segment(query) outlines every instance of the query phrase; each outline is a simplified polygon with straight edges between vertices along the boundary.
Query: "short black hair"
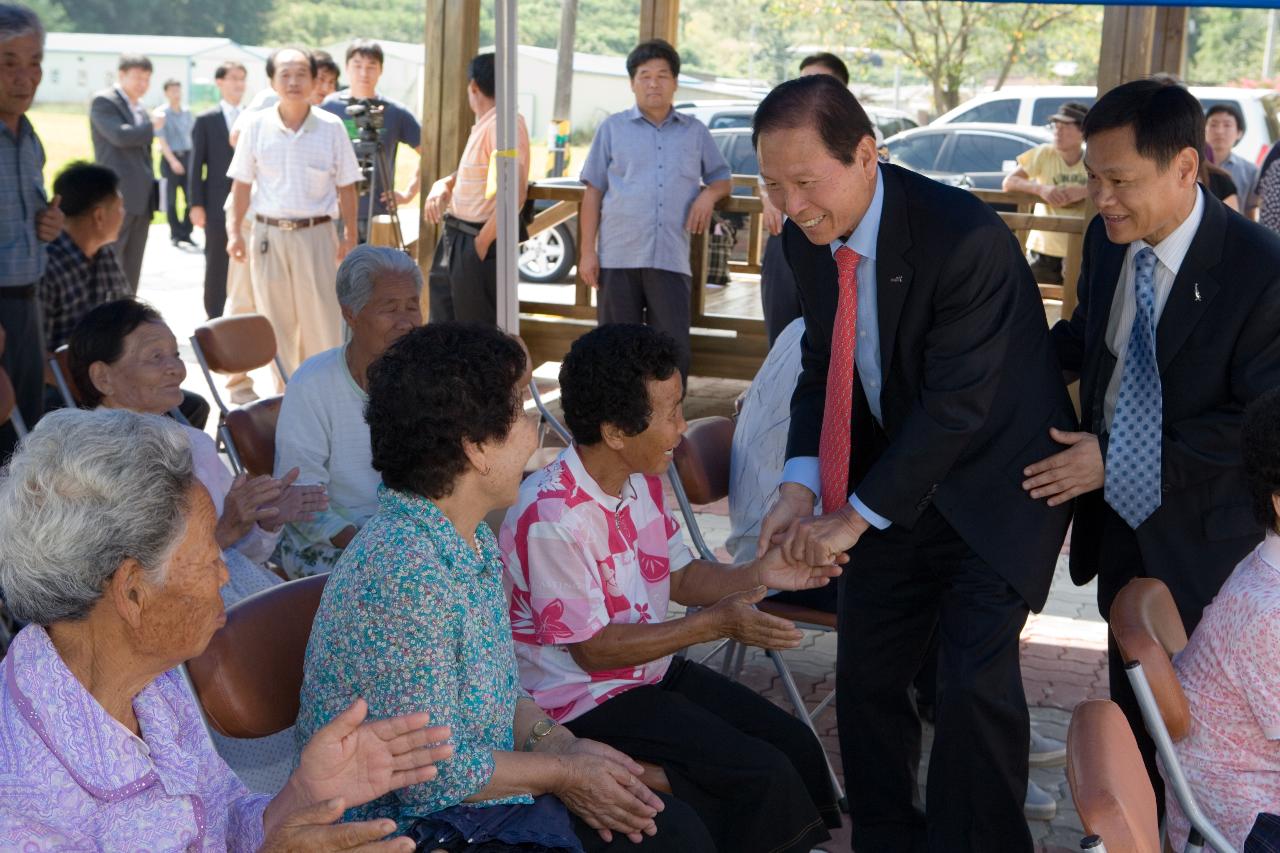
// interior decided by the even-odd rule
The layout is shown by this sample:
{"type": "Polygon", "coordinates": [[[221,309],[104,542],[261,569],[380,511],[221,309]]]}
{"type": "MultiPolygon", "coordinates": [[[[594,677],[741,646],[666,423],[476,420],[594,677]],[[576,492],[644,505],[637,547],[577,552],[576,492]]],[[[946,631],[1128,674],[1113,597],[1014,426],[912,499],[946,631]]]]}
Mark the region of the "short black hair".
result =
{"type": "Polygon", "coordinates": [[[1138,155],[1155,162],[1162,171],[1186,148],[1194,149],[1198,158],[1205,139],[1205,116],[1199,101],[1182,85],[1148,78],[1124,83],[1108,91],[1088,110],[1081,128],[1086,141],[1093,135],[1110,130],[1128,127],[1132,128],[1138,155]]]}
{"type": "Polygon", "coordinates": [[[1273,389],[1257,397],[1245,410],[1241,439],[1243,460],[1250,491],[1255,517],[1269,531],[1278,531],[1278,522],[1272,499],[1273,495],[1280,493],[1280,389],[1273,389]]]}
{"type": "Polygon", "coordinates": [[[572,345],[561,366],[559,376],[562,409],[567,426],[578,444],[593,445],[602,441],[602,426],[607,423],[619,427],[627,436],[636,435],[648,428],[653,411],[646,383],[650,380],[665,381],[678,371],[678,348],[672,336],[648,326],[616,323],[600,326],[578,338],[572,345]]]}
{"type": "Polygon", "coordinates": [[[288,51],[295,51],[300,53],[308,63],[312,79],[315,79],[318,73],[318,62],[316,54],[304,47],[293,45],[278,48],[271,53],[266,61],[266,72],[268,79],[273,81],[278,58],[281,53],[288,51]]]}
{"type": "Polygon", "coordinates": [[[848,68],[844,61],[834,54],[829,52],[819,52],[803,58],[799,66],[801,71],[812,65],[820,65],[827,69],[847,87],[850,79],[848,68]]]}
{"type": "Polygon", "coordinates": [[[66,216],[74,218],[90,211],[105,201],[115,197],[119,191],[119,176],[110,168],[85,161],[73,161],[60,171],[54,179],[52,185],[53,194],[60,197],[60,208],[66,216]]]}
{"type": "Polygon", "coordinates": [[[679,76],[681,62],[679,54],[671,44],[662,39],[651,39],[638,44],[629,54],[626,61],[626,68],[630,79],[634,78],[640,66],[654,59],[660,59],[665,60],[673,76],[679,76]]]}
{"type": "Polygon", "coordinates": [[[175,86],[181,87],[181,82],[174,78],[170,78],[165,80],[162,87],[162,91],[167,91],[170,87],[175,86]]]}
{"type": "Polygon", "coordinates": [[[362,38],[358,38],[349,45],[345,54],[344,63],[349,63],[353,56],[358,55],[368,59],[375,60],[380,66],[384,66],[384,51],[378,42],[362,38]]]}
{"type": "Polygon", "coordinates": [[[753,118],[752,145],[758,149],[760,134],[773,130],[812,127],[818,132],[831,156],[846,166],[853,162],[855,150],[864,137],[876,138],[872,122],[854,95],[836,79],[827,75],[810,75],[781,83],[768,94],[758,107],[753,118]]]}
{"type": "Polygon", "coordinates": [[[335,80],[341,77],[341,69],[333,58],[331,54],[326,51],[320,50],[313,51],[315,66],[315,70],[312,76],[318,76],[320,71],[324,71],[334,74],[335,80]]]}
{"type": "Polygon", "coordinates": [[[1238,131],[1242,133],[1246,131],[1246,124],[1244,114],[1236,103],[1229,102],[1215,104],[1209,107],[1206,113],[1206,121],[1216,114],[1228,114],[1233,117],[1236,123],[1238,131]]]}
{"type": "Polygon", "coordinates": [[[117,67],[118,71],[122,72],[136,68],[149,72],[153,72],[153,65],[149,58],[143,55],[137,54],[122,54],[119,59],[117,67]]]}
{"type": "Polygon", "coordinates": [[[495,98],[496,82],[495,58],[493,53],[487,52],[476,55],[470,62],[468,68],[468,80],[474,82],[483,95],[489,98],[495,98]]]}
{"type": "Polygon", "coordinates": [[[247,68],[240,62],[233,60],[227,60],[220,64],[214,73],[214,80],[220,80],[225,79],[228,74],[234,70],[238,70],[247,75],[247,68]]]}
{"type": "Polygon", "coordinates": [[[71,379],[82,398],[81,406],[92,409],[101,403],[103,396],[90,379],[89,368],[94,362],[115,363],[123,354],[125,338],[144,323],[163,322],[161,315],[151,306],[139,300],[126,298],[99,305],[86,314],[73,330],[68,340],[71,379]]]}
{"type": "Polygon", "coordinates": [[[523,387],[521,381],[528,363],[520,342],[490,324],[445,322],[418,327],[395,342],[369,367],[365,417],[370,429],[373,468],[380,472],[386,487],[432,499],[449,496],[467,464],[463,439],[477,444],[505,438],[522,412],[523,387]]]}

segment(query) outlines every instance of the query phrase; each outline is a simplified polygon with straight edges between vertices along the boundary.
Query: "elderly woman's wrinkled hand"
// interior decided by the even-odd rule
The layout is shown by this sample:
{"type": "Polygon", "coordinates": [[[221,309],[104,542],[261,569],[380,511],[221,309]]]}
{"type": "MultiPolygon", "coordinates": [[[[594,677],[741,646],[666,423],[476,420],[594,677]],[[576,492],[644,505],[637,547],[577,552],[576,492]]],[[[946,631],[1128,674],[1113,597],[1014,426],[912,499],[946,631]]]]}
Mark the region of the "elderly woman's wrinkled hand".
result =
{"type": "Polygon", "coordinates": [[[429,715],[425,712],[366,722],[368,705],[362,698],[358,700],[314,735],[302,752],[299,765],[286,786],[301,802],[314,803],[339,796],[354,808],[394,790],[432,780],[437,774],[435,763],[453,756],[453,746],[447,742],[451,732],[447,726],[429,727],[429,715]]]}
{"type": "Polygon", "coordinates": [[[279,497],[273,502],[265,504],[260,509],[267,510],[275,509],[275,514],[264,520],[260,518],[258,522],[263,529],[273,532],[285,524],[312,520],[317,512],[322,512],[328,508],[327,488],[323,485],[300,485],[294,484],[300,472],[296,466],[278,481],[282,487],[279,497]]]}
{"type": "Polygon", "coordinates": [[[764,555],[755,561],[758,582],[772,589],[789,591],[815,589],[826,585],[842,573],[841,565],[848,562],[849,556],[844,552],[837,554],[832,563],[811,566],[802,564],[794,565],[788,562],[780,547],[774,545],[764,555]]]}
{"type": "Polygon", "coordinates": [[[256,523],[272,521],[279,512],[273,504],[280,498],[284,488],[281,481],[265,475],[251,478],[245,474],[240,474],[234,480],[224,500],[224,505],[215,533],[219,546],[224,549],[231,547],[248,533],[256,523]]]}
{"type": "Polygon", "coordinates": [[[645,835],[652,836],[657,832],[655,815],[665,807],[661,800],[639,780],[643,768],[625,755],[605,745],[584,739],[579,739],[563,753],[567,766],[566,780],[556,793],[560,800],[589,826],[597,831],[606,842],[610,842],[615,831],[623,833],[633,842],[640,843],[645,835]]]}
{"type": "Polygon", "coordinates": [[[346,806],[341,799],[333,799],[299,809],[289,814],[267,837],[258,853],[310,853],[314,851],[357,851],[361,853],[411,853],[415,848],[414,841],[404,837],[382,840],[396,829],[395,823],[387,819],[337,824],[346,806]]]}
{"type": "Polygon", "coordinates": [[[759,611],[754,606],[764,598],[769,589],[762,584],[756,587],[731,593],[704,611],[715,621],[720,636],[733,639],[745,645],[772,650],[796,648],[803,639],[803,633],[791,621],[759,611]]]}

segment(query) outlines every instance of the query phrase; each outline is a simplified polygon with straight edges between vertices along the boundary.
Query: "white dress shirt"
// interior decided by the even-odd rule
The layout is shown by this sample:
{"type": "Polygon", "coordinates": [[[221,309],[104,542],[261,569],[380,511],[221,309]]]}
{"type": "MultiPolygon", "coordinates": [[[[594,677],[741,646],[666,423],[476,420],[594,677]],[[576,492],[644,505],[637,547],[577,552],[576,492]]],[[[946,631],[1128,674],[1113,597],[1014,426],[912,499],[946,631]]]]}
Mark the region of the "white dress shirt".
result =
{"type": "Polygon", "coordinates": [[[232,105],[224,99],[220,99],[219,104],[228,132],[231,132],[241,111],[240,105],[232,105]]]}
{"type": "Polygon", "coordinates": [[[1178,272],[1202,220],[1204,208],[1203,189],[1199,188],[1191,214],[1168,236],[1153,247],[1142,239],[1129,244],[1113,298],[1105,338],[1106,345],[1117,361],[1104,397],[1104,429],[1109,432],[1115,410],[1129,340],[1136,312],[1136,301],[1134,277],[1134,260],[1141,249],[1151,247],[1157,259],[1153,277],[1155,300],[1155,321],[1157,328],[1178,272]]]}

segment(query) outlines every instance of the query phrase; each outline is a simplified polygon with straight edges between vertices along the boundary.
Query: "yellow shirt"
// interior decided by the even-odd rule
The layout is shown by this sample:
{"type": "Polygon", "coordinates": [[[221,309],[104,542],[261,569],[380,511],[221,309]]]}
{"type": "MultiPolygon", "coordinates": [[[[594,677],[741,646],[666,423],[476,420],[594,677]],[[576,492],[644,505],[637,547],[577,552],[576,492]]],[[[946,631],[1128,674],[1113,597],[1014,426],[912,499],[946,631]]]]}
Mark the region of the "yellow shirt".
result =
{"type": "MultiPolygon", "coordinates": [[[[1082,157],[1075,165],[1069,166],[1052,144],[1045,143],[1025,152],[1017,158],[1018,165],[1026,172],[1029,178],[1043,184],[1055,186],[1086,186],[1087,174],[1082,157]]],[[[1062,232],[1033,231],[1028,235],[1027,248],[1041,254],[1061,258],[1067,254],[1068,235],[1062,232]]],[[[1055,207],[1042,203],[1037,203],[1034,210],[1035,215],[1066,216],[1082,216],[1084,206],[1082,201],[1065,207],[1055,207]]]]}

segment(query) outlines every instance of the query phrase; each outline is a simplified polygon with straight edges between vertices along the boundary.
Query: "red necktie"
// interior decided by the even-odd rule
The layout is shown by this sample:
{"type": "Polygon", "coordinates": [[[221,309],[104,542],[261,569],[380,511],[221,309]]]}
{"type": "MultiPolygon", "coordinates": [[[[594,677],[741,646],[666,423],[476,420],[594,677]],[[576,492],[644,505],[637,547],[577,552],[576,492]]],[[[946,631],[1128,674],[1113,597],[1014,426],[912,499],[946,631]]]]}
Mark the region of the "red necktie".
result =
{"type": "Polygon", "coordinates": [[[820,437],[819,453],[822,507],[824,513],[834,512],[847,503],[851,447],[851,419],[852,391],[855,363],[857,300],[857,283],[856,272],[861,256],[845,245],[835,252],[838,275],[838,303],[831,342],[824,414],[820,437]]]}

